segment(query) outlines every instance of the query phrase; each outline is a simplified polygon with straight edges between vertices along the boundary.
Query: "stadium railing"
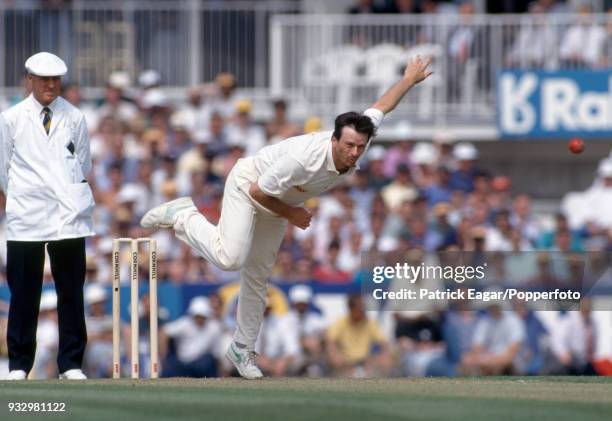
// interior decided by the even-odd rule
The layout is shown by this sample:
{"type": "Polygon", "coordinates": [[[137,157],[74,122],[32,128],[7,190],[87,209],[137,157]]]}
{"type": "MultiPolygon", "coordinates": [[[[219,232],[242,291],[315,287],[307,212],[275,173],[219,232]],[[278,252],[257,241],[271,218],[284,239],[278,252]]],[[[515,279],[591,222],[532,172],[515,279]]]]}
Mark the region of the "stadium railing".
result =
{"type": "Polygon", "coordinates": [[[409,117],[415,122],[441,127],[469,122],[470,127],[495,127],[496,79],[499,71],[508,68],[557,70],[572,68],[609,67],[612,54],[612,19],[605,14],[591,14],[588,18],[606,34],[597,48],[589,45],[602,58],[586,64],[564,59],[560,52],[569,29],[582,18],[576,14],[472,15],[445,14],[433,15],[332,15],[298,14],[299,2],[286,0],[236,1],[227,2],[188,0],[167,1],[119,0],[74,1],[61,8],[33,8],[31,2],[0,1],[0,45],[5,46],[0,57],[0,86],[6,97],[20,93],[24,60],[35,51],[47,50],[59,53],[69,64],[69,79],[81,85],[86,99],[97,96],[113,70],[127,70],[135,81],[140,71],[151,68],[161,72],[163,87],[182,95],[185,87],[212,80],[221,70],[234,73],[241,89],[257,102],[281,95],[289,99],[293,110],[306,116],[311,109],[321,115],[333,115],[348,109],[363,109],[398,77],[407,57],[418,53],[433,56],[435,77],[416,89],[412,101],[405,101],[391,118],[409,117]]]}
{"type": "Polygon", "coordinates": [[[494,122],[496,99],[496,77],[501,70],[510,68],[548,70],[610,68],[612,17],[605,14],[589,14],[590,24],[597,25],[601,41],[587,47],[595,57],[591,61],[581,62],[564,57],[563,50],[568,32],[575,23],[585,18],[575,14],[541,15],[478,15],[464,16],[456,14],[424,15],[275,15],[271,21],[270,78],[272,93],[305,100],[311,108],[333,115],[345,110],[348,103],[354,109],[363,109],[385,88],[397,80],[408,57],[418,54],[433,56],[433,68],[437,77],[419,87],[415,99],[400,104],[403,114],[440,124],[470,119],[490,124],[494,122]]]}

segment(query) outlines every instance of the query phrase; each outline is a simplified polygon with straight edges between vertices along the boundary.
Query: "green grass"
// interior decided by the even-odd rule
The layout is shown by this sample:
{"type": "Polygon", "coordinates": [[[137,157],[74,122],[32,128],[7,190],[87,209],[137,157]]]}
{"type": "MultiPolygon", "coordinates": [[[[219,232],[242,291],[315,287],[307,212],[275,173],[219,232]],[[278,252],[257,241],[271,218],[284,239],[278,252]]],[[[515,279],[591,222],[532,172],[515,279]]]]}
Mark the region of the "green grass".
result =
{"type": "Polygon", "coordinates": [[[349,420],[354,421],[396,419],[432,420],[449,419],[489,420],[510,419],[555,420],[567,419],[596,420],[610,419],[612,415],[612,378],[580,377],[546,377],[538,378],[391,379],[369,380],[337,379],[268,379],[261,381],[248,381],[237,379],[172,379],[131,381],[91,380],[83,383],[60,381],[0,382],[0,420],[19,419],[127,420],[132,421],[160,419],[229,420],[349,420]],[[8,402],[66,402],[66,412],[54,414],[28,413],[8,414],[8,402]]]}

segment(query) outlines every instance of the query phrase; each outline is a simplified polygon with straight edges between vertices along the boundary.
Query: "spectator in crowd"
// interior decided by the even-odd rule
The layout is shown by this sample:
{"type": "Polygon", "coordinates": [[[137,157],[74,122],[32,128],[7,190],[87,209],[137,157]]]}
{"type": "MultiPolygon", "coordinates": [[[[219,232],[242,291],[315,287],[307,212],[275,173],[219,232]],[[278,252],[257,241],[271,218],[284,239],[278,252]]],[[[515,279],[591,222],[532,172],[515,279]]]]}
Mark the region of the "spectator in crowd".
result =
{"type": "MultiPolygon", "coordinates": [[[[449,79],[448,84],[448,97],[450,101],[468,103],[472,100],[469,96],[469,90],[473,90],[477,82],[478,69],[483,64],[478,61],[485,50],[486,35],[480,27],[474,24],[473,17],[475,10],[474,4],[470,1],[465,1],[459,6],[460,24],[452,31],[448,40],[447,50],[449,63],[448,62],[449,69],[447,73],[449,79]]],[[[478,78],[479,85],[483,82],[478,78]]]]}
{"type": "Polygon", "coordinates": [[[204,105],[203,98],[204,95],[202,86],[191,86],[187,92],[187,99],[186,103],[179,107],[178,112],[182,113],[187,123],[187,131],[193,135],[198,132],[207,131],[210,117],[209,113],[210,109],[204,105]]]}
{"type": "MultiPolygon", "coordinates": [[[[100,106],[96,111],[96,115],[100,119],[107,117],[113,118],[125,123],[128,123],[136,118],[139,112],[135,104],[127,99],[125,91],[130,85],[130,79],[128,73],[121,71],[111,73],[106,87],[104,100],[100,106]]],[[[89,127],[93,128],[97,126],[97,121],[92,121],[89,127]]]]}
{"type": "Polygon", "coordinates": [[[388,149],[385,155],[384,168],[384,175],[392,179],[395,176],[398,166],[402,164],[410,166],[411,162],[411,143],[409,139],[404,139],[397,142],[388,149]]]}
{"type": "Polygon", "coordinates": [[[264,313],[264,320],[255,347],[258,354],[257,363],[265,375],[273,377],[281,377],[295,374],[301,365],[300,338],[300,332],[295,328],[289,315],[279,315],[272,312],[271,300],[269,298],[264,313]]]}
{"type": "Polygon", "coordinates": [[[525,328],[520,318],[512,311],[504,311],[500,302],[491,301],[485,316],[478,321],[475,330],[471,349],[462,356],[461,371],[467,375],[496,375],[509,374],[513,372],[515,360],[525,339],[525,328]]]}
{"type": "Polygon", "coordinates": [[[612,216],[607,212],[601,212],[601,209],[608,209],[612,204],[612,157],[608,157],[600,162],[597,171],[597,177],[593,185],[579,196],[578,203],[574,202],[566,202],[562,203],[562,207],[568,217],[574,215],[574,223],[569,225],[575,225],[582,226],[596,232],[600,229],[608,229],[612,228],[612,216]]]}
{"type": "Polygon", "coordinates": [[[428,230],[428,240],[425,247],[428,250],[434,251],[446,249],[450,246],[458,245],[459,238],[456,230],[449,220],[449,215],[451,211],[451,204],[444,202],[435,205],[433,209],[433,219],[428,230]]]}
{"type": "Polygon", "coordinates": [[[227,127],[227,131],[228,141],[233,145],[241,145],[244,149],[247,156],[255,154],[258,151],[266,144],[266,139],[264,129],[253,122],[251,118],[252,104],[249,100],[244,99],[236,102],[235,107],[236,115],[233,123],[227,127]]]}
{"type": "Polygon", "coordinates": [[[354,273],[360,269],[362,253],[364,251],[363,246],[363,235],[361,231],[354,227],[350,232],[348,240],[344,241],[341,245],[339,254],[338,256],[337,265],[340,270],[349,273],[354,273]]]}
{"type": "Polygon", "coordinates": [[[386,206],[391,212],[395,212],[404,201],[412,201],[417,197],[418,192],[412,181],[409,168],[404,164],[398,166],[396,174],[392,182],[380,191],[386,206]]]}
{"type": "Polygon", "coordinates": [[[287,115],[287,104],[285,100],[281,99],[277,99],[273,101],[273,107],[274,113],[272,118],[266,125],[266,135],[269,143],[276,143],[282,140],[301,134],[301,130],[298,125],[289,121],[287,115]]]}
{"type": "Polygon", "coordinates": [[[579,305],[579,311],[571,311],[559,317],[553,326],[552,335],[552,351],[558,362],[558,367],[553,368],[553,372],[558,374],[591,375],[596,374],[594,367],[595,351],[596,353],[598,340],[597,333],[597,326],[593,314],[591,301],[583,298],[579,305]]]}
{"type": "Polygon", "coordinates": [[[514,197],[512,204],[512,208],[510,216],[510,221],[513,227],[514,227],[520,231],[521,237],[528,241],[530,246],[534,246],[537,242],[541,231],[539,224],[532,214],[531,207],[531,199],[529,195],[525,194],[519,194],[514,197]]]}
{"type": "Polygon", "coordinates": [[[354,215],[356,224],[360,229],[365,230],[368,224],[374,198],[376,194],[375,189],[369,186],[369,173],[362,168],[354,173],[349,193],[355,205],[354,215]]]}
{"type": "Polygon", "coordinates": [[[376,322],[367,318],[363,301],[360,295],[350,295],[347,302],[349,314],[333,323],[326,333],[326,340],[329,363],[334,374],[339,376],[358,377],[370,377],[385,376],[389,374],[392,366],[392,359],[387,340],[376,322]]]}
{"type": "MultiPolygon", "coordinates": [[[[513,228],[510,222],[510,215],[508,210],[501,210],[494,216],[495,223],[491,226],[487,227],[485,242],[487,251],[504,251],[508,252],[513,250],[512,243],[513,228]]],[[[525,244],[521,244],[521,249],[527,249],[529,245],[525,244]]]]}
{"type": "Polygon", "coordinates": [[[113,322],[112,317],[107,311],[108,295],[106,290],[101,286],[95,283],[89,285],[85,292],[85,301],[89,308],[86,318],[86,324],[88,336],[88,343],[84,360],[85,373],[92,378],[110,378],[112,374],[112,342],[113,322]]]}
{"type": "Polygon", "coordinates": [[[271,277],[271,280],[277,283],[289,282],[293,278],[294,270],[294,264],[293,266],[294,259],[293,255],[289,249],[285,248],[281,248],[278,253],[276,261],[272,269],[270,277],[271,277]]]}
{"type": "Polygon", "coordinates": [[[527,304],[523,301],[516,299],[513,303],[514,310],[521,319],[524,325],[525,337],[517,356],[515,367],[515,373],[526,375],[537,375],[541,373],[544,368],[546,355],[545,342],[548,338],[548,332],[546,328],[534,311],[528,308],[527,304]]]}
{"type": "Polygon", "coordinates": [[[450,187],[450,171],[446,168],[441,166],[436,169],[434,176],[434,180],[432,184],[423,189],[423,193],[427,201],[428,206],[432,208],[441,203],[450,203],[452,200],[452,190],[450,187]]]}
{"type": "Polygon", "coordinates": [[[214,319],[209,300],[205,297],[195,297],[190,302],[187,315],[163,326],[164,337],[173,342],[172,346],[167,346],[168,353],[163,360],[163,377],[217,377],[217,361],[219,354],[220,339],[222,334],[222,329],[218,321],[214,319]]]}
{"type": "Polygon", "coordinates": [[[423,313],[417,317],[408,319],[399,319],[396,328],[396,334],[401,355],[402,374],[406,376],[424,377],[433,361],[440,358],[445,353],[445,347],[442,338],[441,323],[437,316],[433,314],[423,313]]]}
{"type": "Polygon", "coordinates": [[[161,75],[157,70],[151,69],[144,69],[138,77],[138,83],[143,92],[146,93],[151,90],[155,90],[161,86],[162,79],[161,75]]]}
{"type": "Polygon", "coordinates": [[[544,8],[539,2],[532,2],[529,6],[529,14],[522,22],[517,35],[506,58],[507,65],[527,69],[556,69],[558,58],[556,54],[551,54],[551,51],[556,51],[558,40],[555,28],[550,24],[544,8]]]}
{"type": "Polygon", "coordinates": [[[545,13],[550,15],[557,14],[565,14],[570,12],[565,0],[537,0],[537,2],[543,9],[545,13]]]}
{"type": "Polygon", "coordinates": [[[220,113],[225,121],[234,117],[235,109],[237,83],[235,76],[231,73],[227,72],[220,72],[215,78],[214,85],[205,86],[205,94],[207,98],[208,107],[220,113]]]}
{"type": "Polygon", "coordinates": [[[170,117],[170,127],[171,131],[168,135],[166,149],[165,147],[165,152],[171,155],[179,156],[191,148],[191,134],[189,130],[190,124],[188,115],[181,111],[175,111],[170,117]]]}
{"type": "Polygon", "coordinates": [[[355,5],[351,6],[348,10],[348,13],[353,14],[362,14],[379,13],[383,11],[383,10],[375,4],[375,0],[357,0],[355,5]]]}
{"type": "Polygon", "coordinates": [[[140,104],[145,119],[152,128],[160,130],[166,135],[168,131],[168,118],[171,110],[169,98],[167,96],[161,89],[156,88],[145,91],[142,97],[140,104]]]}
{"type": "Polygon", "coordinates": [[[436,166],[438,163],[438,154],[434,145],[424,142],[420,142],[415,145],[411,154],[410,159],[412,166],[412,172],[415,183],[420,189],[426,189],[435,183],[435,174],[436,166]]]}
{"type": "Polygon", "coordinates": [[[587,234],[581,230],[574,230],[570,229],[566,216],[560,212],[555,215],[555,224],[554,229],[545,231],[542,232],[538,239],[537,244],[538,249],[546,250],[553,249],[557,232],[569,232],[571,237],[570,244],[571,242],[570,249],[576,251],[580,251],[584,249],[582,245],[583,237],[587,234]]]}
{"type": "Polygon", "coordinates": [[[607,13],[606,36],[606,40],[604,52],[604,57],[607,58],[607,63],[603,63],[604,68],[607,64],[608,67],[612,66],[612,2],[609,2],[609,6],[607,13]]]}
{"type": "Polygon", "coordinates": [[[387,4],[385,8],[383,9],[383,13],[402,14],[411,14],[416,12],[416,4],[415,0],[391,0],[386,2],[387,4]]]}
{"type": "Polygon", "coordinates": [[[36,354],[34,360],[34,365],[30,374],[30,378],[39,379],[57,378],[57,369],[54,363],[54,359],[57,354],[59,344],[57,306],[57,296],[54,290],[49,289],[42,293],[40,302],[39,319],[36,335],[36,354]]]}
{"type": "Polygon", "coordinates": [[[390,179],[385,175],[384,170],[385,155],[386,155],[385,149],[379,145],[375,145],[369,149],[366,156],[367,160],[367,170],[369,174],[369,187],[377,190],[381,189],[390,183],[390,179]]]}
{"type": "Polygon", "coordinates": [[[559,47],[559,55],[563,66],[569,68],[596,68],[605,66],[608,58],[604,56],[606,37],[606,30],[601,26],[596,23],[592,22],[591,11],[591,6],[588,4],[581,4],[578,8],[579,15],[578,20],[575,24],[570,27],[562,38],[559,47]]]}
{"type": "Polygon", "coordinates": [[[302,366],[299,370],[312,377],[319,377],[323,375],[325,366],[323,342],[326,327],[326,323],[321,313],[315,310],[313,300],[313,293],[311,288],[306,285],[295,285],[289,291],[289,298],[292,308],[288,316],[291,329],[299,332],[299,337],[302,356],[302,366]]]}
{"type": "Polygon", "coordinates": [[[474,190],[474,178],[477,173],[476,162],[479,156],[477,149],[470,143],[457,143],[453,149],[453,156],[457,163],[457,169],[450,174],[449,187],[453,190],[459,190],[468,193],[474,190]]]}
{"type": "Polygon", "coordinates": [[[347,283],[352,281],[352,276],[350,272],[341,270],[338,266],[338,258],[340,250],[340,242],[334,239],[330,243],[327,250],[325,261],[315,269],[313,275],[318,281],[326,283],[347,283]]]}
{"type": "Polygon", "coordinates": [[[474,334],[478,322],[478,318],[475,311],[470,310],[470,305],[465,301],[460,301],[453,304],[451,308],[443,315],[441,331],[442,331],[442,337],[446,346],[444,354],[430,362],[428,367],[426,375],[451,377],[459,374],[460,365],[463,358],[472,348],[474,334]]]}

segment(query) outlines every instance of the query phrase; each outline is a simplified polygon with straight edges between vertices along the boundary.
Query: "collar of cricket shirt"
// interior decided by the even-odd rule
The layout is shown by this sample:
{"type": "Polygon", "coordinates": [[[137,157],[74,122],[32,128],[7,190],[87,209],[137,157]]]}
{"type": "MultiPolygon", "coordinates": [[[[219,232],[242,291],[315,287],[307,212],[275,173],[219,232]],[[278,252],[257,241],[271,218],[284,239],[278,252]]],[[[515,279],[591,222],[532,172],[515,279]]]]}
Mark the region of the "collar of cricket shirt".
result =
{"type": "MultiPolygon", "coordinates": [[[[38,115],[42,115],[44,106],[37,101],[33,94],[30,94],[31,99],[34,109],[37,114],[38,115]]],[[[47,106],[51,111],[51,115],[54,116],[58,108],[59,100],[58,102],[59,97],[56,98],[56,99],[47,106]]]]}

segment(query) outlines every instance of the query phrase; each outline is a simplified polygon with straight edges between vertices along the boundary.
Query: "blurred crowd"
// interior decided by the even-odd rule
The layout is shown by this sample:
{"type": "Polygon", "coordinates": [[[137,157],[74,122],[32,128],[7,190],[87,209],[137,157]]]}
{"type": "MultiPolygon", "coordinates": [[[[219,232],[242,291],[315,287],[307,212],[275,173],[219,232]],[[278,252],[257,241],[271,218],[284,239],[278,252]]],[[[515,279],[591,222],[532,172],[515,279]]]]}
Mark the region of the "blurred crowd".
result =
{"type": "MultiPolygon", "coordinates": [[[[505,28],[497,37],[494,49],[502,48],[506,65],[512,67],[554,70],[561,68],[590,69],[602,69],[609,68],[612,49],[612,4],[608,4],[608,17],[604,23],[592,17],[593,8],[590,2],[567,2],[556,0],[534,0],[513,2],[488,2],[486,13],[508,12],[513,13],[525,13],[525,17],[518,26],[505,28]],[[569,22],[563,16],[568,13],[576,13],[575,20],[569,22]]],[[[477,10],[475,2],[468,0],[446,2],[431,0],[416,1],[412,0],[394,0],[388,1],[360,0],[347,11],[351,14],[378,13],[437,14],[458,15],[460,19],[458,25],[451,25],[449,33],[441,37],[439,32],[428,28],[426,20],[418,31],[417,39],[411,40],[417,44],[445,44],[450,67],[465,66],[471,59],[477,67],[487,67],[487,62],[491,55],[490,49],[493,29],[478,25],[478,21],[474,16],[477,10]]],[[[480,72],[480,77],[485,77],[487,72],[480,72]]],[[[451,70],[449,76],[457,72],[451,70]]],[[[364,40],[352,39],[359,42],[364,40]]]]}
{"type": "MultiPolygon", "coordinates": [[[[531,197],[513,190],[510,178],[489,172],[479,164],[479,149],[469,142],[457,142],[442,133],[430,141],[403,140],[390,145],[373,142],[351,182],[304,204],[314,214],[311,226],[305,232],[289,226],[271,276],[272,283],[294,285],[289,291],[290,312],[286,316],[270,307],[259,342],[260,365],[268,375],[345,375],[349,376],[486,374],[559,372],[574,373],[594,372],[591,364],[596,343],[594,322],[587,302],[581,311],[562,316],[551,333],[527,308],[500,312],[495,306],[477,313],[459,309],[441,312],[433,309],[423,313],[384,312],[393,318],[383,326],[367,317],[363,301],[357,296],[347,297],[347,316],[330,323],[313,304],[313,291],[303,283],[353,284],[361,263],[361,253],[372,250],[400,254],[461,250],[506,251],[551,250],[562,252],[609,251],[612,247],[612,220],[597,211],[612,202],[612,159],[604,158],[589,196],[599,208],[586,209],[578,225],[567,222],[570,215],[562,213],[547,219],[533,213],[531,197]],[[542,347],[545,337],[551,345],[542,347]],[[544,352],[556,357],[544,359],[544,352]]],[[[163,89],[161,74],[147,69],[134,85],[125,71],[110,74],[104,97],[95,102],[83,102],[77,85],[65,82],[62,96],[84,111],[89,126],[93,168],[89,178],[97,204],[94,215],[96,235],[87,242],[87,290],[89,343],[86,372],[90,377],[109,376],[112,326],[108,303],[113,238],[149,236],[158,240],[158,278],[162,284],[225,284],[239,280],[239,273],[222,272],[199,257],[166,230],[152,232],[139,228],[138,221],[148,208],[180,196],[190,195],[201,212],[212,222],[218,221],[225,177],[239,158],[256,153],[261,147],[301,133],[321,130],[321,116],[298,122],[290,120],[286,102],[279,98],[271,103],[269,117],[264,121],[253,121],[251,100],[238,94],[235,76],[221,72],[212,83],[190,88],[181,102],[171,101],[163,89]]],[[[193,299],[183,318],[163,324],[161,343],[165,375],[211,376],[232,374],[219,357],[233,330],[232,304],[215,295],[193,299]]],[[[56,296],[45,292],[41,305],[36,376],[47,377],[53,369],[53,348],[57,347],[56,296]]],[[[0,251],[1,283],[5,283],[6,250],[0,251]]],[[[141,280],[147,279],[148,261],[142,249],[141,280]]],[[[122,280],[128,281],[128,264],[123,264],[122,280]]],[[[140,312],[144,321],[148,310],[145,301],[140,312]]],[[[44,282],[51,284],[51,273],[47,269],[44,282]]],[[[146,322],[139,331],[146,342],[146,322]]],[[[1,195],[0,215],[3,219],[4,199],[1,195]]],[[[123,250],[125,262],[129,262],[129,250],[123,250]]]]}

